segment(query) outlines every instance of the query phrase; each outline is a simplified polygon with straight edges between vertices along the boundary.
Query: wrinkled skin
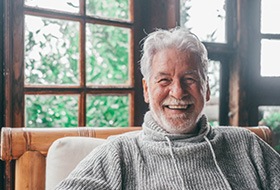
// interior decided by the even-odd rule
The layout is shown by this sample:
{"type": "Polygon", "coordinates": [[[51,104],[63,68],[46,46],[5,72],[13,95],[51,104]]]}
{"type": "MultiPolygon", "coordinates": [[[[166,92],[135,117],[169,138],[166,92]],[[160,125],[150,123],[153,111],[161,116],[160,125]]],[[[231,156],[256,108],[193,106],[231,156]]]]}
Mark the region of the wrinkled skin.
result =
{"type": "Polygon", "coordinates": [[[210,91],[208,81],[203,79],[201,72],[202,70],[200,65],[198,56],[188,52],[181,52],[172,47],[168,49],[165,49],[158,52],[154,55],[152,62],[151,74],[148,80],[143,79],[144,96],[145,100],[149,105],[153,115],[158,124],[168,132],[177,134],[188,133],[196,133],[196,124],[201,116],[206,103],[210,98],[210,91]]]}

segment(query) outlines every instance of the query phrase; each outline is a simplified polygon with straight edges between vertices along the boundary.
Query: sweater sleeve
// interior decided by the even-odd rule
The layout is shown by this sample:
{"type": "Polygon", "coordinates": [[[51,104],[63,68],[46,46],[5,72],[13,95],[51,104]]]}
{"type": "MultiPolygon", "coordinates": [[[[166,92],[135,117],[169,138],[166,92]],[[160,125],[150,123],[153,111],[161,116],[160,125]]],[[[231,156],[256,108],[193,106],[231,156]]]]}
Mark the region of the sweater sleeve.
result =
{"type": "Polygon", "coordinates": [[[58,186],[54,189],[59,190],[75,190],[96,189],[100,190],[121,189],[121,157],[120,159],[121,154],[115,147],[107,143],[100,146],[95,149],[84,159],[78,164],[76,168],[72,171],[68,177],[58,184],[58,186]]]}
{"type": "Polygon", "coordinates": [[[262,185],[262,189],[273,190],[278,190],[280,186],[280,155],[271,147],[265,142],[256,136],[253,136],[251,140],[252,140],[251,152],[253,163],[254,163],[260,178],[262,185]]]}

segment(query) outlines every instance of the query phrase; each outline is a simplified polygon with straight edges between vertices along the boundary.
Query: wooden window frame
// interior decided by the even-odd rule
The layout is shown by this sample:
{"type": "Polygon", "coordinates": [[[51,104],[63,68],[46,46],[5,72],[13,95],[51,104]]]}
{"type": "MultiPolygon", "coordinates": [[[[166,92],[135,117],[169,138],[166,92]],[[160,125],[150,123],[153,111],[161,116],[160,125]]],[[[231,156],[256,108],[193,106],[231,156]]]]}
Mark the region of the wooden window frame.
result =
{"type": "Polygon", "coordinates": [[[6,26],[5,35],[5,50],[6,48],[5,57],[5,98],[6,102],[5,113],[5,126],[14,127],[21,127],[25,126],[24,119],[24,99],[25,95],[64,95],[74,94],[79,95],[79,105],[78,126],[86,126],[86,101],[85,101],[87,94],[96,95],[128,95],[129,99],[129,127],[139,123],[141,120],[135,120],[135,111],[142,111],[134,108],[134,101],[140,102],[137,98],[141,98],[135,95],[136,90],[135,85],[140,83],[134,80],[139,80],[139,76],[135,77],[135,75],[139,75],[137,64],[140,54],[136,53],[139,49],[138,47],[134,48],[134,44],[138,44],[140,38],[135,34],[139,25],[136,21],[135,16],[139,14],[135,7],[139,5],[137,0],[130,0],[130,9],[132,14],[130,15],[131,21],[114,21],[91,17],[84,15],[85,9],[84,0],[80,0],[82,9],[81,13],[85,16],[63,12],[54,12],[44,9],[39,9],[31,7],[24,7],[24,0],[11,1],[5,0],[5,22],[6,26]],[[85,68],[85,23],[91,23],[128,28],[130,31],[129,66],[129,85],[86,86],[85,81],[85,70],[80,69],[80,85],[74,86],[70,86],[68,85],[64,87],[60,85],[59,87],[51,86],[24,85],[24,16],[25,14],[50,18],[77,21],[80,23],[80,59],[79,63],[80,68],[85,68]]]}
{"type": "MultiPolygon", "coordinates": [[[[265,34],[261,33],[261,1],[254,2],[248,2],[248,6],[251,6],[250,12],[247,13],[248,20],[246,21],[252,25],[248,28],[250,35],[248,38],[249,43],[251,44],[248,53],[250,53],[248,71],[249,69],[252,74],[249,79],[248,78],[250,85],[248,85],[248,99],[250,99],[248,106],[248,121],[249,125],[258,125],[259,119],[258,114],[259,116],[259,109],[258,111],[259,106],[280,106],[280,101],[279,97],[280,91],[280,77],[262,77],[260,73],[261,69],[261,56],[260,58],[261,52],[261,39],[275,39],[280,40],[280,34],[265,34]]],[[[276,23],[277,17],[275,21],[276,23]]]]}

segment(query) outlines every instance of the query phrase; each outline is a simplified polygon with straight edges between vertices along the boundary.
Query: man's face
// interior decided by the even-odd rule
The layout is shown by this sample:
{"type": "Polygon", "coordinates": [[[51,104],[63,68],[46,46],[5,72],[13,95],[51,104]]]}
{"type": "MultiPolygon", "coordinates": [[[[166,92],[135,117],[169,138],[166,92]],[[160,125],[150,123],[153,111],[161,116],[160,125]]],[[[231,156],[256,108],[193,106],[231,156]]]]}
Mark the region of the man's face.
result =
{"type": "Polygon", "coordinates": [[[152,62],[151,75],[149,81],[143,80],[144,94],[145,101],[149,103],[151,111],[155,119],[164,129],[170,133],[193,133],[196,129],[196,124],[200,117],[206,102],[210,97],[210,92],[208,83],[203,81],[200,71],[199,59],[196,55],[179,51],[175,49],[171,48],[169,49],[165,49],[158,52],[154,55],[152,62]]]}

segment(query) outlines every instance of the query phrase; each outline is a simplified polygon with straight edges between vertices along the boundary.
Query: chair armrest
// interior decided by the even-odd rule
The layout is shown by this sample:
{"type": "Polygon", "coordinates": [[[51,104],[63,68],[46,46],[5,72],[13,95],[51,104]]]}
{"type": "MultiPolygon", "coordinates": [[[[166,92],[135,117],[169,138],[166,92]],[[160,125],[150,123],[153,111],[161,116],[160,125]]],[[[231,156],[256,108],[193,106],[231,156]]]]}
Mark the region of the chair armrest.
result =
{"type": "Polygon", "coordinates": [[[41,153],[45,157],[51,144],[57,139],[62,137],[71,136],[76,136],[93,137],[106,139],[108,136],[120,134],[126,132],[133,131],[142,129],[139,127],[122,127],[112,128],[106,127],[102,128],[90,127],[63,128],[15,128],[3,127],[1,133],[1,146],[0,159],[6,161],[12,160],[13,159],[17,159],[27,151],[37,151],[41,153]]]}
{"type": "Polygon", "coordinates": [[[253,132],[266,142],[270,145],[272,145],[272,132],[270,128],[266,126],[254,126],[250,127],[244,127],[246,128],[253,132]]]}

